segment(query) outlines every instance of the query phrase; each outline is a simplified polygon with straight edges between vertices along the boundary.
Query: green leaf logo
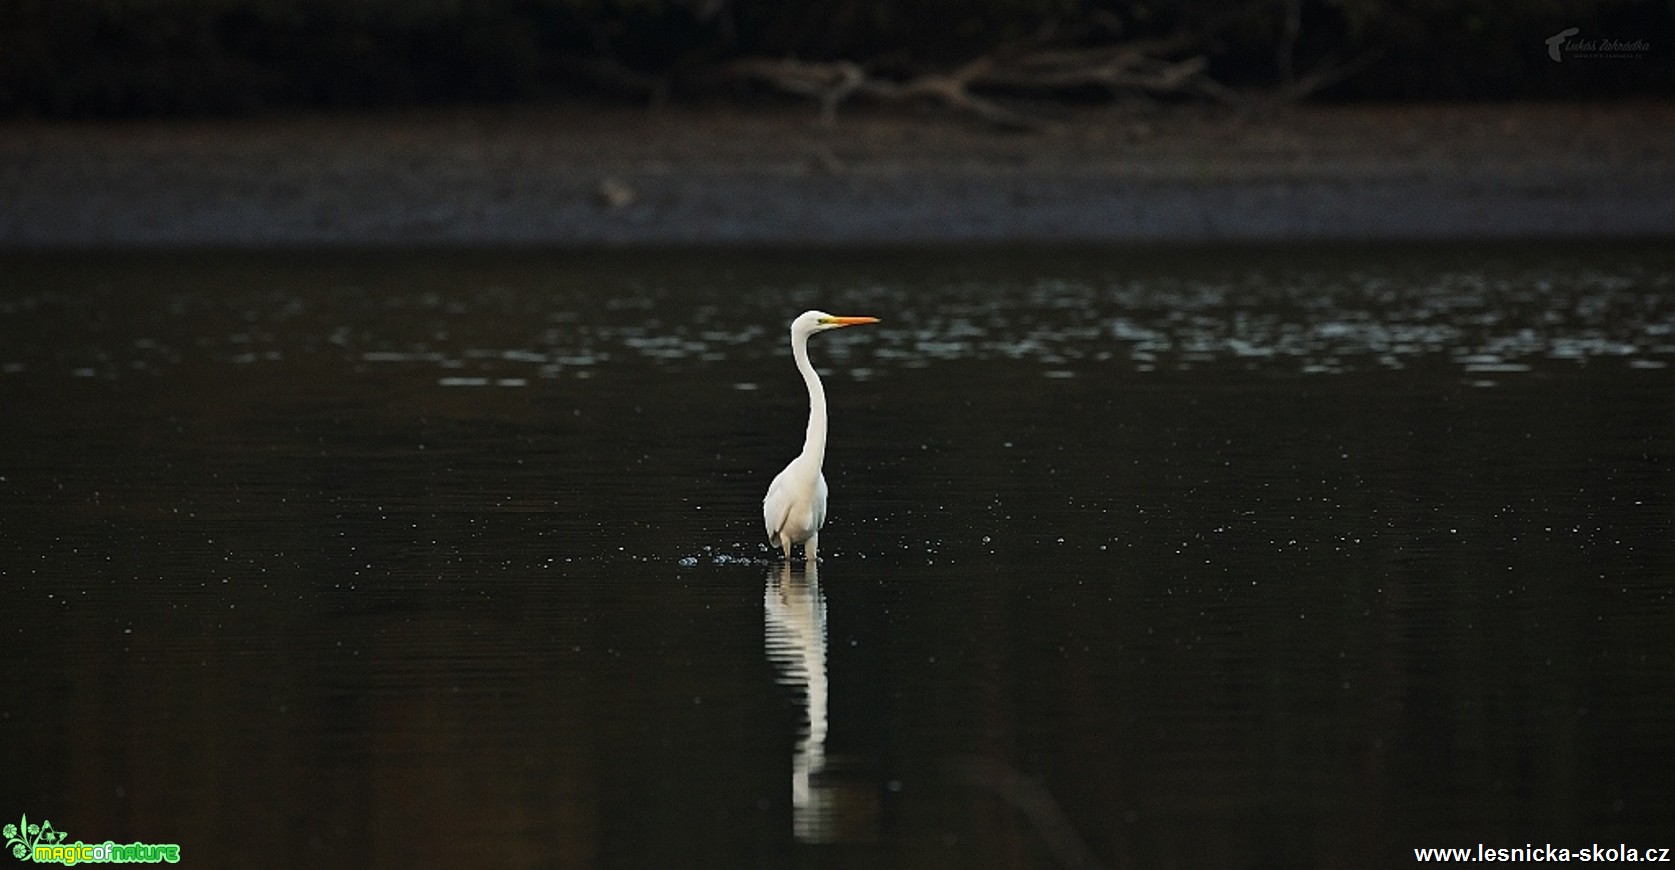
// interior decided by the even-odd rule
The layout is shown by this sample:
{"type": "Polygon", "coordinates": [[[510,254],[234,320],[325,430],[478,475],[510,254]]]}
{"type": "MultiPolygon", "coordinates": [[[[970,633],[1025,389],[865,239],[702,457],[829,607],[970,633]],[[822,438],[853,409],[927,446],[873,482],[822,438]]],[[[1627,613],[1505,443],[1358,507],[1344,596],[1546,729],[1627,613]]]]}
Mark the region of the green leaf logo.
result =
{"type": "Polygon", "coordinates": [[[39,824],[30,824],[25,813],[16,825],[8,823],[0,831],[6,838],[6,844],[14,857],[20,860],[32,860],[33,849],[37,843],[50,844],[62,843],[67,838],[67,832],[58,831],[54,829],[49,820],[44,820],[39,824]]]}

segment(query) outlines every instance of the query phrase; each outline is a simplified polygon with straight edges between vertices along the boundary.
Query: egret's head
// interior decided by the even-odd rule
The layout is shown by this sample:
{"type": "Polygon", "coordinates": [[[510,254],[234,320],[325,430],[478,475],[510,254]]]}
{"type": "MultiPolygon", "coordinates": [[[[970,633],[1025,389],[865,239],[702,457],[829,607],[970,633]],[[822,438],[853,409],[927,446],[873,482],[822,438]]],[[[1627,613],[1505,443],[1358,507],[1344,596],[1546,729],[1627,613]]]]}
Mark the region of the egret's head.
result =
{"type": "Polygon", "coordinates": [[[809,310],[792,320],[791,329],[793,335],[807,336],[817,332],[848,326],[877,323],[879,318],[867,316],[835,316],[819,310],[809,310]]]}

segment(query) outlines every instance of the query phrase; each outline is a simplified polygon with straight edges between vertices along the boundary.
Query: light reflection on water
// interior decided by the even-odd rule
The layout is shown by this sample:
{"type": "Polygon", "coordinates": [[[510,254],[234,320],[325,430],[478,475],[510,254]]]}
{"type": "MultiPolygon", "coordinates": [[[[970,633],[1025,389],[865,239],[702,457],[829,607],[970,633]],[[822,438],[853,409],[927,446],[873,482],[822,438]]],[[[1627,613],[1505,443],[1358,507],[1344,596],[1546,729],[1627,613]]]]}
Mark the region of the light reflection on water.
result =
{"type": "MultiPolygon", "coordinates": [[[[239,365],[279,362],[296,353],[356,360],[358,369],[424,365],[452,386],[511,386],[522,380],[583,375],[611,363],[640,361],[672,366],[754,359],[779,351],[776,326],[786,310],[827,298],[891,313],[864,344],[836,341],[829,362],[863,379],[879,368],[928,366],[939,361],[998,360],[1030,364],[1051,378],[1089,370],[1185,370],[1205,365],[1316,374],[1441,362],[1467,374],[1519,374],[1558,363],[1663,368],[1675,354],[1675,305],[1666,255],[1645,250],[1619,257],[1553,253],[1534,265],[1508,261],[1505,252],[1473,257],[1450,251],[1418,263],[1404,250],[1345,268],[1349,254],[1310,259],[1290,251],[1246,256],[1256,264],[1231,262],[1226,254],[1185,249],[1173,255],[1097,258],[1066,253],[1063,264],[1032,263],[1032,271],[974,278],[958,268],[895,279],[863,273],[854,282],[787,287],[772,280],[791,266],[773,261],[741,286],[717,287],[727,270],[668,275],[664,285],[624,279],[606,263],[524,256],[498,284],[463,283],[440,291],[408,274],[435,268],[428,260],[378,275],[361,262],[309,264],[299,282],[253,291],[174,279],[165,260],[160,275],[93,290],[55,267],[25,279],[0,306],[0,315],[91,322],[93,339],[72,347],[34,348],[24,335],[0,368],[13,375],[41,365],[50,373],[112,378],[164,373],[191,354],[239,365]],[[73,289],[67,296],[51,289],[62,280],[73,289]],[[487,334],[464,325],[495,322],[487,334]],[[138,304],[123,298],[138,292],[150,295],[138,304]]],[[[452,264],[466,281],[496,266],[465,255],[452,264]]]]}
{"type": "Polygon", "coordinates": [[[1654,839],[1669,828],[1675,656],[1663,637],[1675,606],[1672,260],[1659,246],[1613,247],[593,254],[10,256],[0,274],[0,555],[15,662],[0,709],[0,741],[19,757],[61,760],[12,768],[7,799],[79,837],[171,841],[215,864],[239,865],[286,853],[320,866],[504,863],[633,866],[896,862],[914,866],[1331,866],[1392,863],[1414,845],[1654,839]],[[811,350],[832,399],[831,518],[816,568],[780,567],[759,534],[760,493],[800,442],[805,403],[782,333],[792,313],[811,306],[883,316],[879,327],[821,336],[811,350]]]}

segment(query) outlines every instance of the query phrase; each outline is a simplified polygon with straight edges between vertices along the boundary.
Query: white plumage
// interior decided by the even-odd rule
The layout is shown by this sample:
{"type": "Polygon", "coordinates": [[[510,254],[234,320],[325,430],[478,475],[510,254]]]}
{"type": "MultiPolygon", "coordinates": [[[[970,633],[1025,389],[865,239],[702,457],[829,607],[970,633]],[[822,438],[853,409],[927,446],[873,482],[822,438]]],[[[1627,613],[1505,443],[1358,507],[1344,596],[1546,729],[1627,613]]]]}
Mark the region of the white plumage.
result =
{"type": "Polygon", "coordinates": [[[810,410],[804,445],[801,452],[772,481],[763,502],[764,521],[770,544],[781,549],[786,559],[790,559],[793,546],[802,543],[806,560],[813,561],[816,557],[818,533],[825,520],[827,503],[827,487],[822,470],[827,431],[827,410],[823,386],[808,357],[807,341],[816,332],[848,326],[879,322],[873,317],[840,317],[811,309],[791,321],[790,332],[794,360],[808,390],[810,410]]]}

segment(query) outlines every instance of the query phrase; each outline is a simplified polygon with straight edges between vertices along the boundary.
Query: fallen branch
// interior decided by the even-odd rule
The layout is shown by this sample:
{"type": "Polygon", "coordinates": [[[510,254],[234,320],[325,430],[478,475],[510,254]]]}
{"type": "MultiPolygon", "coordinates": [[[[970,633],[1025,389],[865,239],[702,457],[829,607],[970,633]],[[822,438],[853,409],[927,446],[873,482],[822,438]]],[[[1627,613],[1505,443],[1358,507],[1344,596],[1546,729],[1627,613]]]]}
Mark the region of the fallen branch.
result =
{"type": "Polygon", "coordinates": [[[728,63],[722,70],[722,77],[760,81],[787,93],[816,98],[820,103],[822,121],[828,123],[834,121],[838,104],[847,100],[856,90],[869,83],[869,76],[859,65],[848,61],[814,63],[788,59],[745,58],[728,63]]]}
{"type": "Polygon", "coordinates": [[[1043,41],[998,49],[953,68],[896,79],[880,74],[852,61],[815,62],[792,59],[743,58],[723,65],[720,77],[758,82],[790,94],[818,99],[822,121],[832,123],[840,106],[858,96],[885,102],[929,101],[1004,128],[1027,129],[1042,126],[1042,118],[1010,108],[994,95],[1037,102],[1083,95],[1090,90],[1103,90],[1113,99],[1132,92],[1155,96],[1178,96],[1234,103],[1232,92],[1207,75],[1208,62],[1202,55],[1178,56],[1193,45],[1191,39],[1171,39],[1090,45],[1048,45],[1043,41]]]}

